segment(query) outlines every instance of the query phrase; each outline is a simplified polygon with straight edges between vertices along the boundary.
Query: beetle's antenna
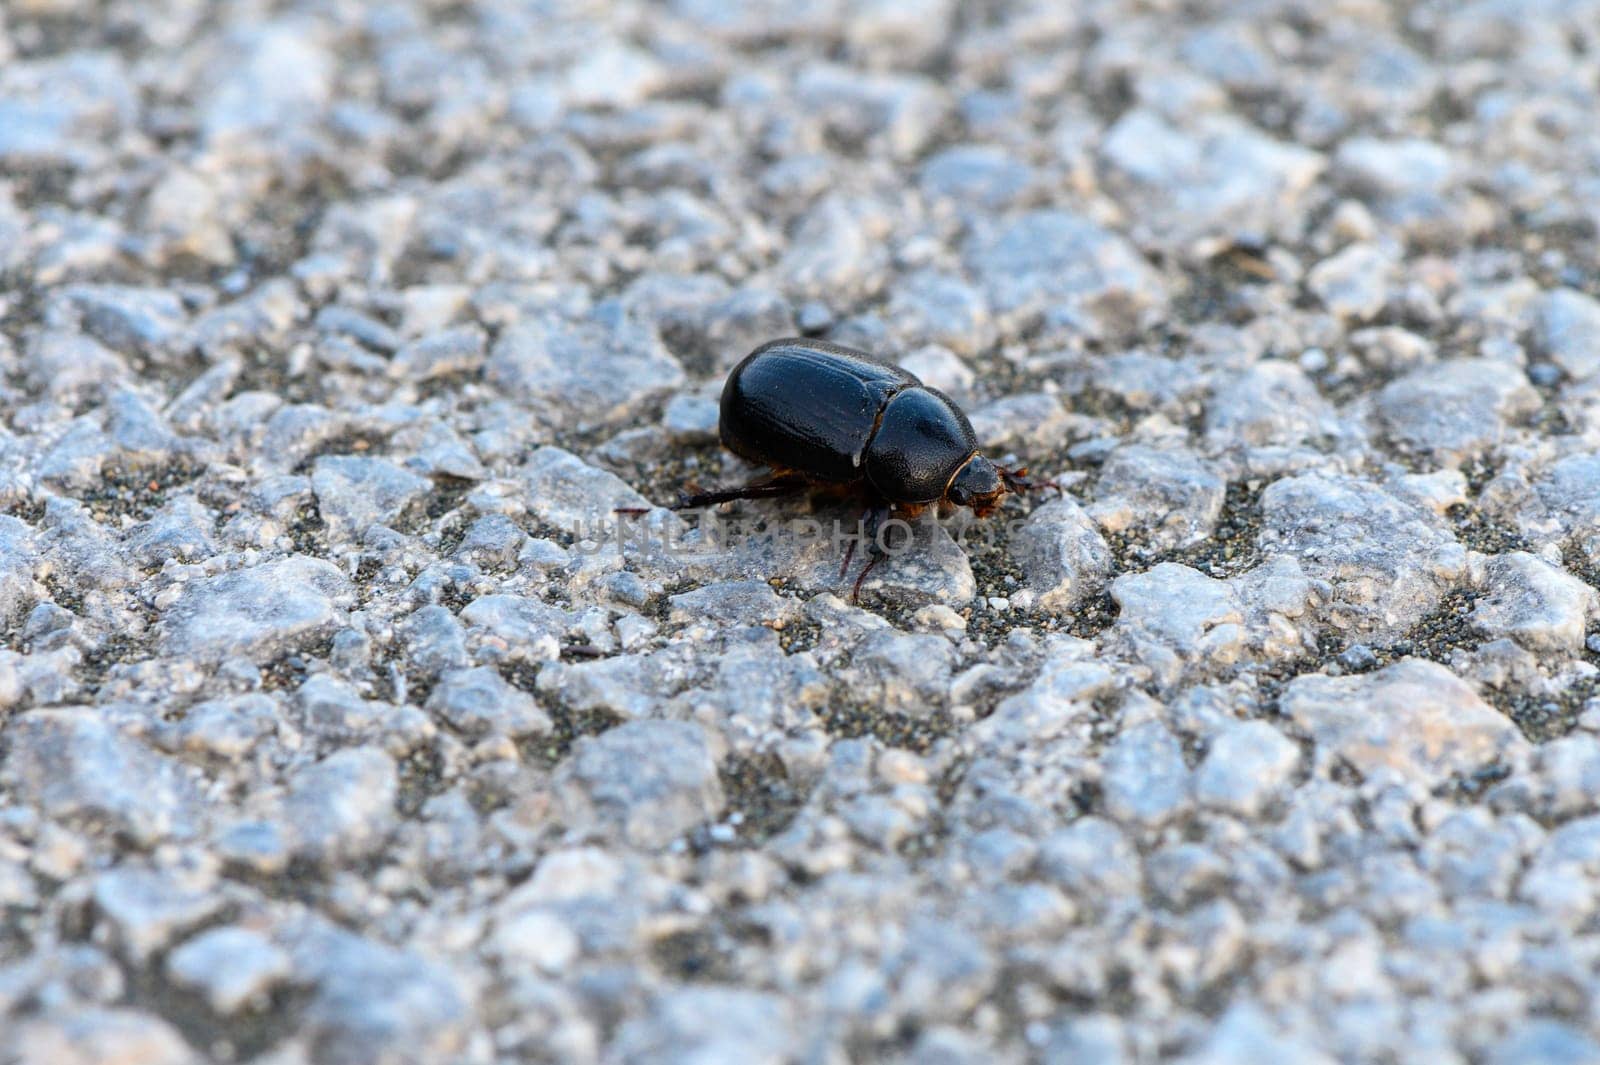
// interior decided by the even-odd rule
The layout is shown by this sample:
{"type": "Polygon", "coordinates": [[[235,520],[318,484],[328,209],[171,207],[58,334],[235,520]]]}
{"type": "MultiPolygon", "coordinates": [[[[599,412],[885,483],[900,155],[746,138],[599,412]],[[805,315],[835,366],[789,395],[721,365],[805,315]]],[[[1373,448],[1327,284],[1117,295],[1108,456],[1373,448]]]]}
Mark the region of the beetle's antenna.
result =
{"type": "Polygon", "coordinates": [[[1021,494],[1046,488],[1051,488],[1061,491],[1061,486],[1052,480],[1036,480],[1028,477],[1028,468],[1024,466],[1012,470],[999,465],[998,470],[1009,491],[1015,494],[1021,494]]]}

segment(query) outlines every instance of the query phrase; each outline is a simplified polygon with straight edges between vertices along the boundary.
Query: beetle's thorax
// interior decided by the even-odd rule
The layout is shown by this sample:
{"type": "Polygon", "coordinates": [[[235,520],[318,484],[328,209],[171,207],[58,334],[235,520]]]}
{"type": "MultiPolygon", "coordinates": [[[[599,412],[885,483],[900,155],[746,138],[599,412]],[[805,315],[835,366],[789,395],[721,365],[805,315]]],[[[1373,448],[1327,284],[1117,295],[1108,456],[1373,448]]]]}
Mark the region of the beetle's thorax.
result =
{"type": "Polygon", "coordinates": [[[927,387],[906,387],[888,399],[876,429],[865,450],[865,472],[874,489],[890,502],[919,503],[942,499],[952,478],[977,450],[975,436],[969,422],[945,395],[927,387]]]}

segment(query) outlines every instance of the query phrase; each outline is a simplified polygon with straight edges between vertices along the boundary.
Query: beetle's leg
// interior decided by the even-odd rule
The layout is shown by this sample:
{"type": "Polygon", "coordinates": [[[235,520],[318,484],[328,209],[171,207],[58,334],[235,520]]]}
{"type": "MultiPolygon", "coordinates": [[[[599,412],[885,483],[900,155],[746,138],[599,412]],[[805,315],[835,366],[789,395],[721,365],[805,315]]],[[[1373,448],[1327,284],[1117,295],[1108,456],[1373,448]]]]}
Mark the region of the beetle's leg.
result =
{"type": "Polygon", "coordinates": [[[868,509],[866,516],[866,529],[865,534],[868,540],[868,551],[871,556],[852,586],[851,603],[858,603],[860,590],[864,581],[873,568],[886,557],[886,553],[878,549],[877,534],[880,526],[889,517],[890,507],[886,505],[879,505],[868,509]]]}
{"type": "Polygon", "coordinates": [[[861,540],[866,539],[870,543],[874,542],[879,519],[875,516],[881,508],[869,505],[857,518],[857,535],[850,538],[837,578],[842,581],[845,577],[861,540]]]}
{"type": "Polygon", "coordinates": [[[763,480],[736,488],[690,494],[681,492],[677,503],[668,508],[675,511],[715,505],[735,500],[775,497],[792,494],[806,488],[806,482],[798,476],[763,480]]]}

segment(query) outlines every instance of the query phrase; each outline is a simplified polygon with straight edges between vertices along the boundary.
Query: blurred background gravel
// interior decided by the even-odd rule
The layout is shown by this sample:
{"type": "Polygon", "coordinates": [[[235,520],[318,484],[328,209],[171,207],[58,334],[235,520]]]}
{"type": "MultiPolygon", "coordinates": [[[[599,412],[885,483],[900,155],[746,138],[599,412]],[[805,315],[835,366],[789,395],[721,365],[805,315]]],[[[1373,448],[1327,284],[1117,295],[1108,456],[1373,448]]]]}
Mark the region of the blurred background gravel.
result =
{"type": "Polygon", "coordinates": [[[1552,1065],[1600,1060],[1600,613],[1600,5],[1591,0],[717,3],[8,0],[0,19],[0,1060],[45,1063],[829,1062],[1405,1062],[1552,1065]],[[661,510],[652,527],[700,550],[585,548],[585,523],[753,474],[715,446],[716,398],[725,370],[759,341],[802,332],[890,355],[963,402],[992,454],[1015,456],[1066,489],[1008,509],[1003,537],[927,526],[848,603],[831,546],[786,534],[780,518],[854,519],[821,503],[743,503],[734,513],[774,524],[723,546],[661,510]]]}

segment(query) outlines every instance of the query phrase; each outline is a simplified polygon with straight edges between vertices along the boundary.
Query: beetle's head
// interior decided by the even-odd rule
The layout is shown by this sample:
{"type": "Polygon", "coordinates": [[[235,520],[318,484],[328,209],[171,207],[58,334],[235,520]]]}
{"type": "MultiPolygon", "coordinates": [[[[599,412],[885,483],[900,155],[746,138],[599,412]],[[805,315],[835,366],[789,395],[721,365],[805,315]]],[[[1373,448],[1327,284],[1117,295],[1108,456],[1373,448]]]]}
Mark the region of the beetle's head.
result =
{"type": "Polygon", "coordinates": [[[971,507],[979,517],[985,516],[997,507],[1001,498],[1007,490],[1007,485],[999,468],[981,454],[974,454],[953,477],[946,492],[947,499],[956,505],[971,507]]]}

